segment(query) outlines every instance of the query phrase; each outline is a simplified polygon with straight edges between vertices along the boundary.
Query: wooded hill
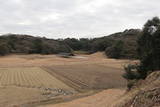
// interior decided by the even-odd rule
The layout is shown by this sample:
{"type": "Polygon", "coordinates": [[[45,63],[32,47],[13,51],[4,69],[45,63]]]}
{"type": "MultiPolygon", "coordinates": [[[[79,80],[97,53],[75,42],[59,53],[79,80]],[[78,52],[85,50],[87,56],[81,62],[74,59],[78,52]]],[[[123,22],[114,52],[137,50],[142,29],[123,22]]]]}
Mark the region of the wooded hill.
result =
{"type": "Polygon", "coordinates": [[[140,29],[132,29],[128,30],[123,31],[125,32],[120,32],[112,34],[111,35],[98,38],[89,39],[87,38],[83,38],[79,39],[71,38],[64,39],[63,41],[67,44],[74,50],[88,51],[88,53],[93,53],[99,51],[105,51],[105,52],[108,57],[115,58],[137,58],[137,50],[136,52],[137,46],[137,40],[140,35],[141,31],[140,29]]]}
{"type": "Polygon", "coordinates": [[[8,34],[0,36],[0,55],[4,55],[10,53],[22,53],[29,54],[36,53],[45,54],[49,54],[66,53],[71,53],[74,51],[86,51],[89,53],[93,53],[99,51],[105,51],[105,52],[108,57],[115,58],[136,58],[137,56],[136,50],[137,48],[137,39],[141,31],[142,30],[136,29],[131,29],[129,30],[125,30],[124,32],[120,32],[106,36],[103,37],[90,39],[86,38],[77,39],[73,38],[60,39],[54,40],[56,39],[50,39],[38,37],[34,37],[29,35],[11,34],[8,34]]]}
{"type": "Polygon", "coordinates": [[[0,36],[0,54],[3,55],[10,53],[21,53],[30,54],[34,53],[47,54],[56,54],[62,52],[71,53],[72,49],[66,44],[62,41],[60,41],[52,39],[43,38],[39,37],[35,37],[27,35],[11,34],[6,34],[8,35],[4,35],[0,36]]]}

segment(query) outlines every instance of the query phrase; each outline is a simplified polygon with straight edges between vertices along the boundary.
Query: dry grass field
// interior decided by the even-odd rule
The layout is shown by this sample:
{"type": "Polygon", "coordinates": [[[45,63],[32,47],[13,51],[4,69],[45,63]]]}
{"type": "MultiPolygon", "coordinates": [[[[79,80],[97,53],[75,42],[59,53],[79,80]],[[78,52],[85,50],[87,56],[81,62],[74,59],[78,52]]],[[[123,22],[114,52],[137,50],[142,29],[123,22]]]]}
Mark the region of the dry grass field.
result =
{"type": "Polygon", "coordinates": [[[59,89],[63,89],[73,91],[73,89],[69,87],[65,84],[54,77],[47,72],[41,69],[42,68],[35,67],[29,68],[29,67],[27,68],[0,68],[0,86],[16,86],[25,87],[38,88],[42,88],[59,89]]]}
{"type": "Polygon", "coordinates": [[[52,105],[54,104],[49,104],[44,106],[44,105],[38,107],[113,107],[112,104],[113,106],[113,102],[115,102],[115,101],[120,99],[120,98],[125,92],[125,90],[119,89],[107,89],[109,90],[105,90],[93,95],[85,97],[78,99],[68,102],[66,102],[58,104],[52,105]]]}
{"type": "Polygon", "coordinates": [[[54,75],[55,73],[59,75],[60,76],[62,76],[58,78],[63,80],[61,81],[65,80],[63,81],[69,84],[69,82],[76,83],[78,89],[99,89],[116,88],[122,88],[126,86],[126,80],[125,80],[120,76],[123,74],[123,70],[119,68],[107,67],[106,67],[102,65],[94,64],[82,65],[84,64],[80,64],[78,65],[74,65],[58,66],[46,67],[46,71],[48,71],[52,74],[54,75]],[[71,81],[66,81],[69,80],[71,81]]]}
{"type": "Polygon", "coordinates": [[[128,60],[121,60],[109,59],[104,56],[102,52],[90,55],[83,55],[77,56],[70,58],[62,58],[55,55],[39,55],[35,54],[31,55],[11,55],[0,57],[0,107],[16,106],[20,105],[22,106],[29,107],[43,104],[47,102],[54,103],[71,100],[79,97],[85,96],[89,93],[95,92],[106,89],[116,89],[121,90],[125,89],[126,82],[121,76],[123,73],[123,65],[133,62],[128,60]],[[67,100],[60,100],[64,98],[67,100]]]}

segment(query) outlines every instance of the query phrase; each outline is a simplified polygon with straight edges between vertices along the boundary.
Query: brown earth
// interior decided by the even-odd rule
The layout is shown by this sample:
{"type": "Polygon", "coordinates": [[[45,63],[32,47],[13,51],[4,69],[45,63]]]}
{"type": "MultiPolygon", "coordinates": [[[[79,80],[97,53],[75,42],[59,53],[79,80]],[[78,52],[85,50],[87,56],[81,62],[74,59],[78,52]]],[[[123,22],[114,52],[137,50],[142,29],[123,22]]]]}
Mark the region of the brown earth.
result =
{"type": "MultiPolygon", "coordinates": [[[[97,102],[93,103],[93,104],[102,105],[104,102],[106,105],[110,105],[110,102],[115,102],[116,97],[117,98],[124,93],[125,85],[126,87],[126,82],[121,76],[123,73],[123,66],[126,64],[130,63],[134,63],[134,61],[124,60],[118,60],[106,58],[103,54],[104,53],[94,53],[96,54],[88,55],[82,55],[70,58],[62,58],[55,55],[40,55],[36,54],[32,55],[12,55],[1,57],[0,58],[0,68],[27,68],[25,69],[36,67],[36,68],[40,68],[49,73],[50,75],[59,80],[70,87],[74,88],[78,93],[74,95],[62,96],[57,100],[59,101],[52,99],[60,96],[52,97],[51,98],[52,95],[50,91],[46,90],[42,92],[41,91],[40,89],[36,88],[35,89],[29,88],[29,92],[27,87],[15,86],[17,89],[13,88],[13,93],[16,93],[12,94],[11,88],[12,86],[2,86],[2,87],[7,89],[5,91],[1,91],[5,89],[0,88],[0,92],[4,92],[4,94],[0,94],[0,99],[5,99],[0,102],[3,106],[4,107],[10,106],[13,104],[17,105],[21,105],[23,103],[27,103],[25,104],[32,103],[32,100],[35,104],[36,102],[35,106],[48,103],[55,103],[65,101],[69,101],[74,99],[77,98],[90,95],[96,92],[97,94],[93,95],[93,98],[98,98],[92,101],[92,96],[86,97],[86,99],[88,98],[89,103],[91,103],[95,101],[99,101],[104,98],[105,100],[104,100],[98,104],[97,102]],[[102,90],[104,90],[103,92],[97,93],[98,92],[102,90]],[[23,93],[23,87],[24,88],[24,90],[27,90],[23,93]],[[20,94],[16,94],[17,93],[22,93],[20,94]],[[36,96],[37,97],[32,97],[32,96],[36,96]],[[108,90],[105,89],[110,89],[108,90]],[[20,97],[17,96],[22,96],[20,97]]],[[[85,100],[85,98],[82,98],[82,101],[85,100]]],[[[26,106],[31,107],[31,105],[26,106]]]]}

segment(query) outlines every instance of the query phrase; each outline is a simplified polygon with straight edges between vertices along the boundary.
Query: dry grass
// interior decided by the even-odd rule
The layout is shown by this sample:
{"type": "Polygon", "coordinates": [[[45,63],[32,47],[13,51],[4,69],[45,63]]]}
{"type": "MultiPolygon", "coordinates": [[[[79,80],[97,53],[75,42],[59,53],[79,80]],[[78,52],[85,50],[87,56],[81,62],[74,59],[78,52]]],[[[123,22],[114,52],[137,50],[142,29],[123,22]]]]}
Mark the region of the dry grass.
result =
{"type": "Polygon", "coordinates": [[[38,106],[41,107],[112,107],[113,102],[114,102],[120,98],[120,96],[122,96],[124,94],[125,90],[117,89],[108,89],[94,95],[86,97],[79,99],[74,100],[69,102],[64,103],[56,104],[55,105],[51,104],[44,106],[44,105],[42,106],[38,106]]]}
{"type": "Polygon", "coordinates": [[[54,75],[55,73],[61,76],[59,79],[65,82],[67,83],[65,84],[69,84],[69,81],[64,80],[67,79],[79,86],[76,88],[87,89],[100,89],[117,88],[124,88],[126,85],[126,80],[122,78],[121,74],[122,75],[123,74],[122,69],[120,69],[109,67],[99,65],[95,64],[83,65],[83,64],[81,65],[74,65],[58,66],[46,67],[46,69],[50,70],[50,73],[54,75]],[[64,78],[63,80],[61,79],[64,78]]]}
{"type": "Polygon", "coordinates": [[[118,60],[106,58],[102,53],[95,53],[97,54],[87,55],[81,55],[82,57],[86,57],[84,58],[64,58],[58,57],[55,55],[40,55],[36,54],[30,55],[11,55],[3,57],[0,57],[0,67],[32,67],[43,66],[47,66],[62,65],[60,66],[67,65],[77,65],[96,64],[100,64],[108,67],[119,68],[123,68],[123,64],[124,65],[133,61],[128,60],[118,60]]]}
{"type": "Polygon", "coordinates": [[[70,90],[72,91],[73,89],[69,87],[65,84],[54,77],[47,72],[43,70],[42,69],[37,67],[32,67],[34,68],[0,68],[0,85],[3,86],[18,86],[25,87],[46,88],[63,89],[70,90]]]}
{"type": "Polygon", "coordinates": [[[25,103],[34,102],[38,102],[42,100],[46,100],[48,98],[44,96],[43,95],[44,91],[33,88],[17,87],[11,86],[7,86],[9,87],[0,87],[0,107],[20,107],[17,105],[20,105],[25,103]]]}
{"type": "Polygon", "coordinates": [[[55,91],[56,90],[52,91],[44,90],[49,88],[52,89],[61,89],[66,90],[70,92],[75,92],[74,89],[79,90],[92,90],[90,91],[97,90],[114,88],[118,89],[121,88],[125,88],[126,81],[121,77],[123,69],[123,65],[132,62],[128,60],[121,60],[109,59],[105,57],[102,53],[98,53],[90,55],[81,55],[77,59],[76,57],[70,58],[62,58],[55,55],[36,55],[38,54],[30,55],[11,55],[3,57],[0,57],[0,86],[3,86],[0,89],[0,99],[4,99],[0,101],[0,106],[3,105],[18,104],[31,102],[35,102],[44,100],[48,100],[52,98],[52,95],[57,98],[59,96],[65,97],[62,94],[55,91]],[[19,92],[19,97],[13,98],[19,92]]]}
{"type": "Polygon", "coordinates": [[[40,68],[36,67],[30,67],[22,68],[18,67],[20,68],[0,68],[0,106],[7,107],[5,106],[17,105],[34,102],[36,103],[40,102],[44,100],[48,100],[58,96],[68,95],[74,93],[75,93],[74,89],[65,84],[48,73],[40,68]]]}

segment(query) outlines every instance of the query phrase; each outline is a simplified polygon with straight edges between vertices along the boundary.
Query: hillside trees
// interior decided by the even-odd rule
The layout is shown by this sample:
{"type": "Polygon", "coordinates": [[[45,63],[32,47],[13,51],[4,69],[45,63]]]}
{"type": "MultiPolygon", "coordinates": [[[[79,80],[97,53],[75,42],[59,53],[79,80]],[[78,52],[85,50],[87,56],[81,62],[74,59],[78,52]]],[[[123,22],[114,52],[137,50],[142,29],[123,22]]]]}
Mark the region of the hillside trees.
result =
{"type": "Polygon", "coordinates": [[[42,51],[43,43],[41,39],[39,38],[35,38],[37,39],[33,40],[32,53],[41,53],[42,51]]]}
{"type": "Polygon", "coordinates": [[[81,48],[81,44],[78,39],[72,38],[67,38],[63,40],[66,44],[70,46],[73,50],[80,50],[81,48]]]}
{"type": "Polygon", "coordinates": [[[72,53],[72,51],[70,47],[62,41],[60,41],[52,39],[48,39],[39,37],[35,37],[28,35],[11,34],[8,34],[0,36],[0,42],[1,50],[0,48],[1,53],[0,55],[4,55],[8,53],[17,53],[30,54],[34,53],[43,54],[55,54],[63,52],[68,53],[72,53]]]}
{"type": "Polygon", "coordinates": [[[106,48],[105,53],[106,53],[108,57],[119,59],[119,58],[123,57],[124,53],[124,49],[122,48],[124,48],[124,44],[123,41],[119,41],[121,40],[117,41],[116,40],[116,44],[115,42],[111,47],[106,48]]]}
{"type": "Polygon", "coordinates": [[[126,69],[125,70],[125,74],[122,76],[128,80],[139,79],[144,79],[152,72],[157,71],[155,70],[160,70],[160,19],[158,17],[154,17],[152,20],[148,20],[146,24],[144,26],[142,33],[137,42],[138,43],[138,47],[137,49],[139,57],[140,63],[139,65],[136,65],[136,69],[135,71],[135,66],[132,66],[128,65],[128,68],[131,67],[130,70],[126,69]],[[130,75],[128,74],[137,74],[135,75],[130,75]],[[132,73],[135,72],[137,73],[132,73]]]}
{"type": "Polygon", "coordinates": [[[0,43],[0,55],[2,55],[2,56],[9,53],[9,49],[8,45],[4,43],[0,43]]]}
{"type": "Polygon", "coordinates": [[[73,50],[77,51],[81,50],[79,51],[90,51],[91,47],[91,40],[87,38],[82,38],[78,39],[72,38],[67,38],[63,40],[66,44],[72,48],[73,50]]]}
{"type": "Polygon", "coordinates": [[[149,72],[149,71],[153,71],[158,70],[160,69],[160,19],[158,17],[154,17],[152,20],[148,20],[146,24],[144,26],[142,34],[138,41],[138,51],[140,62],[141,60],[140,67],[141,69],[139,73],[142,75],[142,78],[145,78],[149,72]]]}
{"type": "Polygon", "coordinates": [[[103,38],[96,38],[92,40],[91,45],[91,52],[104,51],[105,51],[105,49],[112,46],[114,42],[114,40],[106,37],[101,37],[103,38]]]}

